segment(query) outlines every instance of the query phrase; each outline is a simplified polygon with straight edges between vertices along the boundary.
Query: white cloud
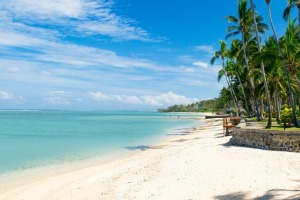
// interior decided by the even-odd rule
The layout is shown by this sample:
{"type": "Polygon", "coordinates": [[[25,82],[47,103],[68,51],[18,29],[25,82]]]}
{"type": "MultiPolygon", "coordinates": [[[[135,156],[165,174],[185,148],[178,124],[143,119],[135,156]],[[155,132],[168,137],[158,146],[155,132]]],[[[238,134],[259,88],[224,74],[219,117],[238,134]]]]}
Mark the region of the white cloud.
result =
{"type": "Polygon", "coordinates": [[[212,47],[214,46],[208,45],[200,45],[202,46],[197,46],[194,48],[196,51],[200,51],[213,55],[215,52],[214,48],[212,47]]]}
{"type": "Polygon", "coordinates": [[[11,100],[15,98],[14,95],[11,94],[3,91],[0,91],[0,99],[5,100],[11,100]]]}
{"type": "MultiPolygon", "coordinates": [[[[134,20],[119,16],[113,6],[113,0],[39,0],[2,0],[0,4],[2,22],[10,23],[8,27],[18,28],[21,31],[20,26],[23,26],[23,30],[31,30],[30,24],[55,24],[55,28],[48,27],[44,29],[50,32],[58,30],[61,28],[70,33],[77,35],[76,32],[82,35],[103,35],[120,40],[131,40],[152,41],[150,34],[141,28],[136,26],[137,23],[134,20]],[[18,19],[21,23],[12,22],[12,19],[18,19]]],[[[43,28],[35,28],[41,32],[43,28]]]]}
{"type": "Polygon", "coordinates": [[[105,95],[100,92],[89,92],[89,94],[94,100],[99,101],[108,101],[112,99],[108,96],[106,95],[105,95]]]}
{"type": "Polygon", "coordinates": [[[77,18],[83,15],[86,8],[84,1],[76,0],[39,0],[41,1],[35,0],[16,0],[12,1],[8,0],[2,0],[1,7],[11,12],[18,18],[22,18],[27,17],[25,18],[34,17],[42,18],[65,17],[70,17],[77,18]]]}
{"type": "Polygon", "coordinates": [[[195,72],[195,69],[190,67],[187,68],[186,66],[184,69],[186,72],[190,72],[191,73],[195,72]]]}
{"type": "Polygon", "coordinates": [[[85,32],[88,34],[94,34],[107,35],[113,38],[115,38],[119,40],[136,40],[147,41],[151,41],[149,34],[144,30],[138,27],[129,26],[128,24],[111,21],[110,23],[105,22],[91,21],[93,22],[89,22],[81,24],[76,28],[81,32],[85,32]]]}
{"type": "Polygon", "coordinates": [[[89,94],[92,98],[93,99],[100,102],[105,102],[120,103],[129,104],[133,104],[137,105],[138,104],[142,104],[141,100],[136,96],[117,95],[107,95],[100,92],[89,92],[89,94]]]}
{"type": "Polygon", "coordinates": [[[175,94],[171,92],[166,93],[159,95],[155,95],[139,96],[141,97],[136,96],[116,95],[107,95],[100,92],[89,92],[90,97],[96,101],[101,102],[120,103],[129,104],[140,105],[156,107],[164,106],[168,106],[178,104],[188,104],[196,101],[199,99],[193,98],[191,99],[184,96],[175,94]]]}
{"type": "Polygon", "coordinates": [[[36,62],[50,62],[70,65],[75,66],[96,66],[103,65],[117,67],[143,67],[150,68],[155,65],[151,61],[143,59],[126,57],[118,55],[113,51],[96,48],[83,46],[74,44],[68,44],[50,41],[43,39],[35,38],[29,35],[8,31],[0,31],[0,45],[7,47],[6,52],[10,51],[11,47],[13,52],[15,47],[20,47],[25,48],[31,50],[37,50],[30,52],[15,52],[16,56],[20,57],[24,57],[28,60],[33,60],[36,62]]]}
{"type": "Polygon", "coordinates": [[[0,100],[4,100],[14,102],[14,103],[19,102],[23,102],[27,100],[22,96],[20,95],[14,95],[14,94],[3,91],[0,91],[0,100]]]}
{"type": "Polygon", "coordinates": [[[143,102],[144,100],[145,104],[148,104],[152,106],[168,106],[178,104],[188,104],[197,101],[197,99],[195,98],[188,98],[184,96],[175,94],[173,92],[169,92],[160,95],[152,96],[144,96],[143,98],[143,102]]]}
{"type": "Polygon", "coordinates": [[[196,66],[204,68],[208,68],[209,64],[204,62],[198,61],[196,62],[194,62],[193,65],[196,66]]]}
{"type": "Polygon", "coordinates": [[[141,100],[136,96],[126,96],[128,97],[123,97],[125,98],[121,101],[124,103],[133,104],[143,104],[141,100]]]}

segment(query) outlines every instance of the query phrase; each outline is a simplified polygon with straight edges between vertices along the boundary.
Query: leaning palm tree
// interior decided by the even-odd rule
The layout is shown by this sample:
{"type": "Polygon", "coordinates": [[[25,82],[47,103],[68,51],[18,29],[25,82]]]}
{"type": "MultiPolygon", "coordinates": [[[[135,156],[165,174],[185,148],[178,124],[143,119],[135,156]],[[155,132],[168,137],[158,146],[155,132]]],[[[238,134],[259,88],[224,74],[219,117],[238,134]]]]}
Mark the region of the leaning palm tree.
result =
{"type": "MultiPolygon", "coordinates": [[[[290,99],[290,103],[292,107],[293,117],[294,124],[296,127],[300,127],[299,126],[297,119],[296,112],[296,108],[295,104],[292,90],[291,85],[289,72],[286,64],[284,64],[284,68],[286,77],[287,78],[288,90],[290,99]]],[[[272,19],[270,4],[271,0],[265,0],[266,3],[268,8],[268,13],[271,26],[273,31],[274,37],[275,40],[280,54],[280,56],[283,60],[284,56],[281,47],[280,47],[277,35],[275,29],[272,19]]],[[[300,83],[299,85],[299,91],[300,89],[300,83]]],[[[297,76],[296,77],[297,79],[297,76]]]]}
{"type": "Polygon", "coordinates": [[[228,73],[237,78],[239,85],[239,86],[241,89],[242,94],[245,105],[245,108],[249,116],[249,118],[251,114],[249,110],[248,100],[247,100],[243,85],[241,79],[240,75],[242,71],[246,71],[242,69],[242,64],[240,63],[238,58],[240,54],[242,48],[243,48],[240,40],[235,39],[233,40],[232,41],[231,46],[229,50],[228,56],[231,60],[231,61],[227,63],[228,73]]]}
{"type": "MultiPolygon", "coordinates": [[[[268,122],[266,128],[271,128],[272,124],[272,118],[271,105],[271,101],[268,88],[268,84],[266,78],[264,63],[262,61],[260,65],[261,67],[261,73],[264,85],[265,90],[265,94],[268,108],[268,122]]],[[[256,38],[257,43],[258,51],[261,52],[261,48],[260,41],[257,24],[256,19],[256,14],[254,8],[254,6],[252,0],[250,0],[250,4],[252,12],[254,25],[256,38]]]]}
{"type": "Polygon", "coordinates": [[[300,27],[300,0],[288,0],[288,4],[283,13],[283,17],[286,21],[290,18],[290,14],[291,10],[295,7],[297,7],[298,11],[298,24],[300,27]]]}
{"type": "MultiPolygon", "coordinates": [[[[252,24],[253,24],[251,9],[247,8],[248,0],[239,0],[238,3],[238,15],[237,17],[233,16],[228,16],[226,17],[229,23],[233,23],[233,25],[232,25],[227,28],[227,32],[226,39],[240,34],[241,36],[243,47],[242,49],[243,51],[244,62],[246,66],[248,73],[250,69],[249,62],[249,57],[247,51],[248,45],[251,38],[254,31],[252,24]]],[[[251,76],[248,80],[252,98],[254,102],[255,107],[258,119],[259,120],[258,102],[257,101],[255,94],[255,88],[254,83],[252,78],[251,76]]],[[[264,33],[264,32],[267,28],[266,24],[262,23],[261,19],[263,19],[259,16],[258,15],[256,20],[258,25],[257,26],[260,33],[264,33]]]]}
{"type": "Polygon", "coordinates": [[[239,109],[237,104],[237,100],[229,79],[229,77],[226,71],[225,66],[225,57],[229,56],[228,55],[228,51],[227,46],[225,41],[220,40],[220,50],[215,52],[215,54],[213,58],[211,60],[211,64],[213,65],[216,59],[220,58],[221,56],[222,62],[222,69],[224,73],[227,84],[230,91],[233,102],[235,107],[237,111],[237,117],[239,114],[239,109]]]}

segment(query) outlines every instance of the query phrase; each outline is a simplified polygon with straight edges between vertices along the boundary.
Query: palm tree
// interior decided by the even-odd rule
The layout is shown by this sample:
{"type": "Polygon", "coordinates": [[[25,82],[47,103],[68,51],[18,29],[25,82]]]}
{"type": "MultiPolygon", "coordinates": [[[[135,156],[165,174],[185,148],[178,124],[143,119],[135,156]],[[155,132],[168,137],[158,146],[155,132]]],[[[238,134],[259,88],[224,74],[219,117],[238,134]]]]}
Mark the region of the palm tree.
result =
{"type": "MultiPolygon", "coordinates": [[[[265,70],[263,62],[261,62],[261,72],[264,85],[266,98],[267,102],[268,110],[268,122],[266,128],[271,128],[272,124],[272,118],[271,105],[271,101],[268,88],[268,84],[266,78],[265,70]]],[[[260,41],[259,37],[257,24],[256,19],[256,14],[254,8],[254,6],[252,0],[250,0],[250,4],[252,12],[254,24],[256,39],[257,43],[258,51],[261,52],[261,48],[260,41]]]]}
{"type": "MultiPolygon", "coordinates": [[[[297,28],[295,25],[295,19],[293,22],[289,22],[287,30],[282,39],[280,43],[283,49],[284,56],[286,64],[288,68],[289,72],[297,84],[298,86],[298,90],[293,93],[299,95],[300,87],[299,75],[300,69],[300,32],[299,25],[297,28]]],[[[293,110],[292,108],[293,114],[293,120],[299,128],[299,122],[297,121],[296,112],[295,114],[293,113],[297,111],[295,107],[293,110]]]]}
{"type": "Polygon", "coordinates": [[[281,44],[282,44],[286,62],[287,63],[287,67],[290,73],[297,83],[298,85],[299,91],[300,89],[300,82],[297,75],[298,75],[297,71],[299,70],[300,62],[300,29],[294,25],[295,21],[291,22],[289,22],[285,35],[283,36],[281,44]]]}
{"type": "Polygon", "coordinates": [[[228,87],[230,91],[232,99],[234,103],[234,105],[237,111],[237,116],[239,116],[239,109],[237,105],[237,100],[229,79],[229,77],[226,71],[225,66],[225,57],[229,56],[228,55],[228,51],[227,46],[225,41],[220,40],[220,50],[215,52],[215,54],[213,58],[211,60],[211,64],[213,65],[216,59],[220,58],[221,56],[222,62],[222,69],[224,73],[226,81],[228,85],[228,87]]]}
{"type": "MultiPolygon", "coordinates": [[[[292,90],[291,85],[289,73],[288,69],[286,65],[287,64],[284,64],[284,68],[288,84],[288,89],[290,100],[290,101],[292,108],[294,123],[295,126],[298,127],[300,127],[299,126],[296,114],[296,108],[295,104],[292,90]]],[[[280,56],[283,60],[284,56],[282,50],[279,44],[278,38],[273,24],[271,13],[270,4],[271,0],[265,0],[266,3],[268,8],[268,13],[271,26],[273,31],[274,37],[275,40],[280,54],[280,56]]],[[[299,85],[299,91],[300,89],[300,83],[299,85]]],[[[297,79],[297,76],[294,77],[297,79]]],[[[300,2],[300,0],[298,1],[300,2]]],[[[300,5],[300,3],[298,4],[300,5]]],[[[299,80],[298,81],[299,83],[299,80]]]]}
{"type": "MultiPolygon", "coordinates": [[[[243,49],[242,47],[244,60],[248,73],[250,69],[249,65],[249,61],[246,48],[248,47],[248,42],[250,39],[253,31],[252,25],[253,23],[251,9],[247,8],[248,0],[239,0],[238,3],[238,17],[232,16],[228,16],[226,17],[229,23],[234,23],[234,25],[230,26],[227,28],[227,32],[226,39],[236,35],[241,34],[242,39],[243,49]]],[[[253,98],[258,118],[259,119],[258,103],[257,102],[255,94],[255,89],[252,77],[250,77],[249,80],[249,84],[252,98],[253,98]]],[[[260,33],[264,33],[264,29],[265,31],[267,29],[267,25],[261,22],[262,17],[258,16],[256,20],[258,23],[258,29],[260,33]]]]}
{"type": "Polygon", "coordinates": [[[288,0],[288,4],[283,13],[283,18],[287,21],[289,18],[291,10],[295,7],[297,7],[298,11],[298,24],[300,27],[300,0],[288,0]]]}
{"type": "Polygon", "coordinates": [[[231,61],[227,63],[227,68],[228,73],[234,76],[238,79],[239,85],[241,89],[242,94],[245,104],[245,108],[249,116],[251,115],[249,109],[248,101],[247,100],[242,82],[240,76],[242,70],[240,61],[239,63],[238,60],[238,58],[240,54],[242,48],[243,48],[240,40],[235,39],[233,40],[232,41],[231,46],[228,55],[231,60],[231,61]]]}
{"type": "Polygon", "coordinates": [[[288,93],[285,88],[287,88],[286,84],[287,82],[284,75],[284,68],[282,67],[282,63],[283,61],[279,53],[275,38],[273,37],[269,37],[266,41],[261,53],[257,53],[253,55],[253,59],[252,61],[255,66],[259,65],[262,62],[266,63],[266,74],[269,87],[271,96],[273,96],[274,100],[275,107],[277,114],[276,118],[278,123],[280,120],[280,109],[281,105],[280,101],[281,97],[280,96],[280,92],[285,94],[288,93]]]}

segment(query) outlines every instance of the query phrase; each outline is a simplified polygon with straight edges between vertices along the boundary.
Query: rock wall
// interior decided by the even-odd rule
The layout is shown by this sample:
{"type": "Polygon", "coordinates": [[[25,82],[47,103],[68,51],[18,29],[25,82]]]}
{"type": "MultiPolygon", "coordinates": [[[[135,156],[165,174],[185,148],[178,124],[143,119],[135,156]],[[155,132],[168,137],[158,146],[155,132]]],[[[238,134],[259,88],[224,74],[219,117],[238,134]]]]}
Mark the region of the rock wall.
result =
{"type": "Polygon", "coordinates": [[[263,130],[245,129],[241,129],[237,128],[232,131],[232,137],[230,141],[232,145],[246,146],[265,149],[271,150],[286,151],[296,152],[300,152],[300,132],[292,131],[281,131],[263,130]]]}

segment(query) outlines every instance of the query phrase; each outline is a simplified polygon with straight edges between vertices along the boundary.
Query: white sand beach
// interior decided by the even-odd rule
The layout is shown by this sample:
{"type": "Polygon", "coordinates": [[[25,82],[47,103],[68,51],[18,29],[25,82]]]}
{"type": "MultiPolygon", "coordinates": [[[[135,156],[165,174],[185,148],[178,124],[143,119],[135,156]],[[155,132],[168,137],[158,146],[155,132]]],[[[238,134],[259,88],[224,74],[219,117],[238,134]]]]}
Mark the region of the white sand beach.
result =
{"type": "Polygon", "coordinates": [[[252,148],[232,146],[228,145],[230,137],[223,137],[223,129],[220,120],[206,120],[208,124],[177,136],[173,139],[152,147],[140,147],[135,154],[119,160],[74,170],[54,175],[50,173],[48,177],[38,178],[29,177],[22,185],[16,183],[14,187],[0,191],[0,200],[26,200],[83,199],[94,200],[98,199],[119,200],[143,199],[171,200],[228,199],[300,199],[300,153],[283,152],[262,150],[252,148]]]}

